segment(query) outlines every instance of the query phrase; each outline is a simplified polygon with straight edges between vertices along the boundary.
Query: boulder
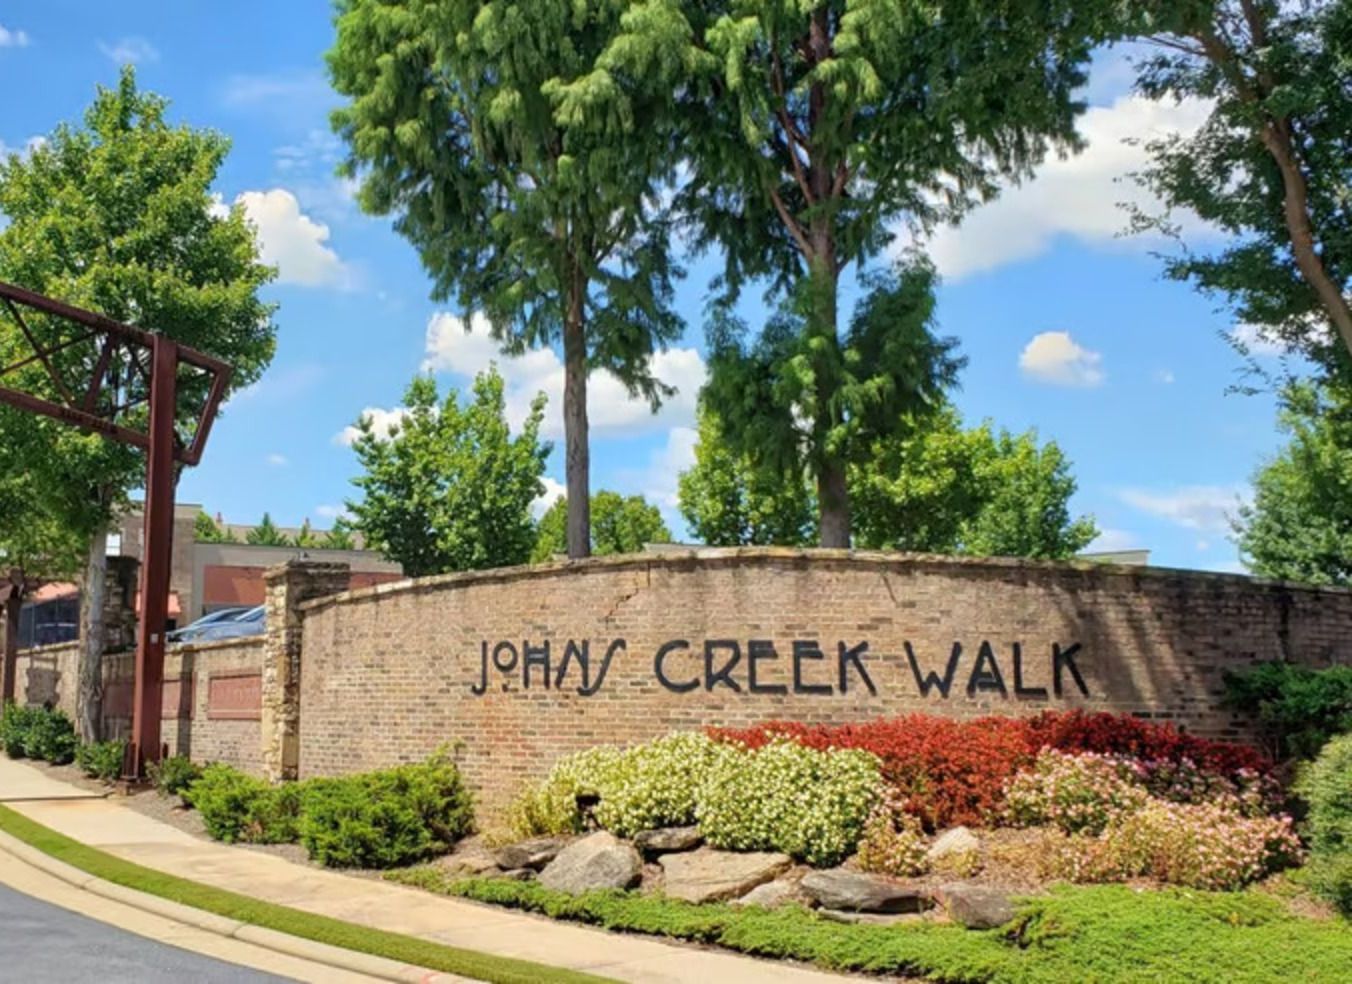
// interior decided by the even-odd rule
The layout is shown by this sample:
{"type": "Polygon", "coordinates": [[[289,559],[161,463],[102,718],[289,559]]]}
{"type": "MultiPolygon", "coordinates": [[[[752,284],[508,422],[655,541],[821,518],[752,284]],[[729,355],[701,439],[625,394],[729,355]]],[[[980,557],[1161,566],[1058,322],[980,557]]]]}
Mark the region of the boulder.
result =
{"type": "Polygon", "coordinates": [[[479,845],[470,845],[444,857],[439,861],[439,865],[450,878],[468,878],[496,873],[499,867],[493,853],[479,845]]]}
{"type": "Polygon", "coordinates": [[[568,837],[537,837],[499,848],[495,854],[496,863],[500,867],[508,870],[522,868],[540,869],[553,860],[568,843],[568,837]]]}
{"type": "Polygon", "coordinates": [[[978,851],[980,847],[980,840],[966,826],[958,826],[945,831],[936,838],[926,852],[926,859],[932,864],[949,855],[960,854],[967,854],[978,851]]]}
{"type": "Polygon", "coordinates": [[[817,909],[818,914],[825,920],[846,924],[883,925],[893,925],[923,921],[927,918],[919,913],[878,913],[858,912],[830,909],[817,909]]]}
{"type": "Polygon", "coordinates": [[[607,832],[601,831],[569,843],[544,868],[539,877],[539,882],[547,888],[575,895],[597,888],[628,888],[638,882],[642,869],[642,859],[633,846],[619,840],[607,832]]]}
{"type": "Polygon", "coordinates": [[[515,868],[517,869],[504,870],[498,871],[488,876],[507,880],[520,881],[529,881],[536,878],[537,873],[534,869],[528,868],[515,868]]]}
{"type": "Polygon", "coordinates": [[[800,884],[803,892],[825,909],[859,912],[908,913],[922,911],[934,905],[929,891],[917,882],[908,882],[841,868],[810,872],[800,884]]]}
{"type": "Polygon", "coordinates": [[[697,826],[685,826],[654,829],[639,832],[633,839],[637,848],[647,854],[658,854],[688,851],[698,847],[704,840],[697,826]]]}
{"type": "Polygon", "coordinates": [[[808,904],[796,882],[779,879],[759,885],[744,895],[732,901],[731,905],[735,907],[756,906],[769,909],[789,904],[808,904]]]}
{"type": "Polygon", "coordinates": [[[715,850],[707,847],[690,852],[664,855],[659,859],[664,875],[664,891],[667,896],[697,903],[729,899],[744,895],[756,887],[773,880],[792,865],[791,859],[785,854],[756,852],[744,853],[715,850]]]}
{"type": "Polygon", "coordinates": [[[1014,918],[1016,912],[1009,895],[999,889],[968,883],[949,883],[940,887],[939,892],[949,916],[954,922],[971,929],[990,929],[1006,924],[1014,918]]]}

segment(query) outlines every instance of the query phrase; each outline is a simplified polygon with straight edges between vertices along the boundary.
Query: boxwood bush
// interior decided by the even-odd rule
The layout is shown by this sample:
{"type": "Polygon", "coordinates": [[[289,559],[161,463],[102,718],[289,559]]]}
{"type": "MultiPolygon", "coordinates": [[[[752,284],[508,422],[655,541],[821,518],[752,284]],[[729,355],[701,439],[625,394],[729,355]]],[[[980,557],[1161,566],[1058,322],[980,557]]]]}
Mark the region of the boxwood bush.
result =
{"type": "Polygon", "coordinates": [[[296,840],[301,791],[296,784],[275,786],[225,764],[216,763],[205,766],[200,776],[189,786],[185,799],[198,810],[210,836],[228,843],[239,841],[254,843],[286,843],[296,840]]]}
{"type": "Polygon", "coordinates": [[[126,740],[114,739],[108,741],[84,743],[80,745],[76,752],[76,763],[87,776],[109,782],[121,777],[127,746],[126,740]]]}
{"type": "Polygon", "coordinates": [[[74,760],[78,743],[72,722],[63,712],[43,707],[29,707],[8,703],[0,717],[0,742],[10,758],[26,758],[64,765],[74,760]]]}
{"type": "Polygon", "coordinates": [[[1345,734],[1328,742],[1314,762],[1304,768],[1296,784],[1296,790],[1308,803],[1307,832],[1311,850],[1310,871],[1315,888],[1337,905],[1345,914],[1352,915],[1352,734],[1345,734]]]}
{"type": "Polygon", "coordinates": [[[450,850],[472,827],[472,802],[455,765],[440,754],[422,763],[345,777],[310,780],[303,789],[299,823],[299,838],[312,859],[332,867],[386,868],[409,864],[450,850]]]}

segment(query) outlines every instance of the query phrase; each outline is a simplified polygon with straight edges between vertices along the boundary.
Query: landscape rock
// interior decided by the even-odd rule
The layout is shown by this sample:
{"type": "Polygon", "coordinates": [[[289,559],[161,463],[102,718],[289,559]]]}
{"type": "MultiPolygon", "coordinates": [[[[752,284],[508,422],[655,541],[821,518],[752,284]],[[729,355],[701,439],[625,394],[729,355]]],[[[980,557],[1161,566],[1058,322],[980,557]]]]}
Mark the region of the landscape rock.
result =
{"type": "Polygon", "coordinates": [[[498,870],[498,864],[494,854],[481,844],[463,846],[455,852],[442,858],[438,864],[448,876],[469,878],[494,873],[498,870]]]}
{"type": "Polygon", "coordinates": [[[633,839],[636,847],[646,853],[668,853],[688,851],[698,847],[704,840],[697,826],[685,826],[654,829],[639,832],[633,839]]]}
{"type": "Polygon", "coordinates": [[[695,851],[661,856],[659,860],[664,872],[664,891],[667,896],[697,903],[729,899],[744,895],[756,887],[773,880],[792,865],[792,860],[786,855],[779,853],[721,851],[705,847],[695,851]]]}
{"type": "Polygon", "coordinates": [[[919,883],[903,881],[841,868],[812,872],[802,879],[801,888],[807,895],[826,909],[860,912],[913,913],[932,907],[933,901],[928,890],[919,883]]]}
{"type": "Polygon", "coordinates": [[[998,889],[969,883],[949,883],[940,887],[939,892],[949,916],[954,922],[971,929],[990,929],[1006,924],[1014,918],[1016,912],[1008,894],[998,889]]]}
{"type": "Polygon", "coordinates": [[[847,924],[888,925],[894,925],[911,922],[923,921],[925,917],[918,913],[883,913],[855,912],[825,908],[816,910],[821,917],[830,921],[847,924]]]}
{"type": "Polygon", "coordinates": [[[537,873],[534,869],[528,868],[517,868],[515,869],[505,870],[499,871],[489,876],[508,880],[521,881],[528,881],[536,878],[537,873]]]}
{"type": "Polygon", "coordinates": [[[532,868],[539,870],[555,858],[568,842],[568,837],[537,837],[499,848],[495,855],[497,865],[504,869],[532,868]]]}
{"type": "Polygon", "coordinates": [[[597,888],[629,888],[639,880],[642,869],[642,858],[633,846],[618,839],[608,832],[601,831],[574,841],[564,847],[539,875],[539,881],[545,887],[575,895],[597,888]]]}
{"type": "Polygon", "coordinates": [[[965,826],[957,826],[945,831],[936,838],[926,852],[926,859],[932,864],[949,855],[974,852],[980,850],[980,840],[965,826]]]}
{"type": "Polygon", "coordinates": [[[769,909],[792,903],[808,904],[809,900],[804,896],[796,882],[779,879],[758,886],[730,903],[735,907],[757,906],[769,909]]]}

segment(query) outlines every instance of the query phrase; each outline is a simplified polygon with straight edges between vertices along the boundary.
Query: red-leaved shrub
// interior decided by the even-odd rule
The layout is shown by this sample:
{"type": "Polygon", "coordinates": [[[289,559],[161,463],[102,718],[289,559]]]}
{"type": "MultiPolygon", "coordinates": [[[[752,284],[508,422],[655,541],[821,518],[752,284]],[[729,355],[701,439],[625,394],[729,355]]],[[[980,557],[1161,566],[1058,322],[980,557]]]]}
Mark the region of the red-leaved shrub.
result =
{"type": "Polygon", "coordinates": [[[793,722],[774,721],[748,729],[709,729],[712,737],[759,747],[780,734],[814,748],[863,748],[879,757],[883,776],[902,798],[906,810],[918,816],[928,829],[983,823],[1004,807],[1004,785],[1016,772],[1030,765],[1044,746],[1063,751],[1124,755],[1151,761],[1191,761],[1204,770],[1231,778],[1244,769],[1264,769],[1268,764],[1260,753],[1245,746],[1211,741],[1184,734],[1170,724],[1156,724],[1126,715],[1077,711],[1049,711],[1027,718],[993,716],[961,721],[919,713],[858,724],[809,726],[793,722]]]}

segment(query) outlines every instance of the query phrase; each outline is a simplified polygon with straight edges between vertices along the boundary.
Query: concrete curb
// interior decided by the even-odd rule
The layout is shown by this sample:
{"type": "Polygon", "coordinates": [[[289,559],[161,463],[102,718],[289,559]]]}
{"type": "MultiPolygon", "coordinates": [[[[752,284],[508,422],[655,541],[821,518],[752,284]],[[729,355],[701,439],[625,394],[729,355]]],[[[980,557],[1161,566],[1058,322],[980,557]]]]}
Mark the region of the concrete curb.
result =
{"type": "Polygon", "coordinates": [[[283,954],[342,970],[402,984],[448,984],[468,979],[437,971],[405,964],[385,958],[292,936],[267,928],[234,920],[110,882],[58,860],[0,830],[0,849],[27,865],[75,887],[166,919],[283,954]]]}

